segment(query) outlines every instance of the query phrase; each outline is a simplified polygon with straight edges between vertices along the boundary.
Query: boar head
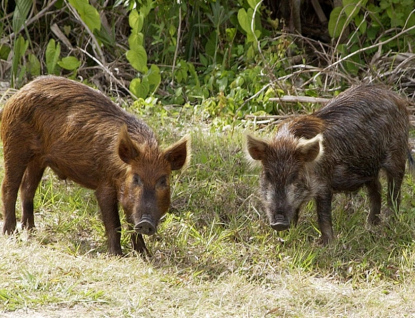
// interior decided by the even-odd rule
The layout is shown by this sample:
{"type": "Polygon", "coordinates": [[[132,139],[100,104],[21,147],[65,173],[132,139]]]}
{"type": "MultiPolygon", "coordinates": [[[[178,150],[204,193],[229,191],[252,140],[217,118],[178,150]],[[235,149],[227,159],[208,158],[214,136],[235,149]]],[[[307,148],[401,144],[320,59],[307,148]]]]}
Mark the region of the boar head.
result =
{"type": "Polygon", "coordinates": [[[298,138],[291,134],[286,132],[279,132],[273,140],[269,141],[260,139],[247,135],[247,149],[249,156],[253,159],[261,162],[262,169],[260,177],[260,190],[266,213],[269,219],[270,224],[273,229],[280,231],[288,229],[291,223],[297,223],[299,210],[302,204],[314,197],[317,190],[317,177],[314,171],[315,165],[323,155],[323,138],[322,134],[318,134],[314,137],[310,139],[298,138]]]}
{"type": "Polygon", "coordinates": [[[190,156],[190,141],[188,136],[184,137],[180,140],[163,151],[158,148],[157,144],[151,142],[140,144],[133,141],[129,135],[126,126],[123,126],[120,131],[118,145],[118,156],[128,165],[120,201],[129,220],[134,226],[135,231],[140,234],[152,235],[156,233],[157,226],[160,219],[167,211],[170,205],[170,176],[172,171],[181,169],[186,163],[190,156]]]}

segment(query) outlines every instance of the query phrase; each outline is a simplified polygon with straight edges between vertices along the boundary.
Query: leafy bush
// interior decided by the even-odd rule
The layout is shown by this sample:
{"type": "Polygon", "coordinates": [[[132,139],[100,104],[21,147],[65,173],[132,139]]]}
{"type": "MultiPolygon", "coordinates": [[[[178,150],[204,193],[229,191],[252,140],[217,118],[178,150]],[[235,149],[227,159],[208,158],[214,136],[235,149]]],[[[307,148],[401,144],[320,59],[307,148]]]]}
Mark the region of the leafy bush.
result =
{"type": "Polygon", "coordinates": [[[129,95],[135,99],[154,98],[161,105],[180,105],[189,104],[202,111],[206,118],[224,116],[228,122],[251,113],[277,113],[298,110],[299,104],[291,107],[269,100],[286,94],[320,96],[323,92],[340,90],[357,80],[390,82],[398,86],[413,75],[410,60],[392,76],[386,70],[404,65],[397,63],[399,52],[410,51],[415,34],[414,0],[401,1],[385,0],[373,3],[366,0],[344,0],[341,7],[334,8],[331,12],[328,28],[333,42],[325,44],[277,29],[279,25],[284,26],[283,21],[273,20],[265,2],[258,0],[209,0],[201,1],[127,0],[107,1],[69,0],[43,3],[29,0],[2,1],[3,10],[0,10],[0,59],[4,76],[17,88],[32,78],[41,74],[54,74],[83,79],[103,90],[108,90],[121,96],[129,95]]]}
{"type": "Polygon", "coordinates": [[[333,40],[339,40],[337,47],[341,57],[345,57],[352,53],[357,52],[363,49],[364,53],[353,55],[345,64],[345,70],[353,74],[357,74],[362,67],[370,61],[375,53],[379,54],[386,53],[391,50],[397,52],[402,52],[409,51],[415,38],[415,0],[398,1],[390,0],[383,0],[374,3],[367,0],[342,0],[342,6],[334,8],[331,13],[328,28],[330,34],[333,40]]]}

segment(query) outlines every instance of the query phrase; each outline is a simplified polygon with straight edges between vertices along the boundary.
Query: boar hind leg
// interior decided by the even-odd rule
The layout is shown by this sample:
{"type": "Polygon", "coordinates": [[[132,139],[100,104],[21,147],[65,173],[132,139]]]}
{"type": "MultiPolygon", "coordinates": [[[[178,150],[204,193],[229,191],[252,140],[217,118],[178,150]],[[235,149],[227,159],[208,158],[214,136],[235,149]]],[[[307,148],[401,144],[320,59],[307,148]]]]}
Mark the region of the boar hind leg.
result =
{"type": "Polygon", "coordinates": [[[390,209],[398,211],[399,210],[401,194],[401,186],[404,175],[404,167],[403,169],[399,169],[397,172],[395,171],[392,173],[388,171],[387,172],[388,189],[387,198],[387,202],[390,209]]]}
{"type": "Polygon", "coordinates": [[[44,172],[45,168],[41,166],[38,161],[32,161],[28,165],[24,174],[22,182],[20,188],[20,193],[22,204],[23,209],[22,216],[22,227],[29,229],[34,228],[34,206],[33,202],[36,190],[40,182],[44,172]]]}
{"type": "Polygon", "coordinates": [[[322,243],[325,245],[332,241],[334,237],[332,226],[331,204],[332,200],[332,193],[327,190],[327,193],[321,194],[316,197],[316,205],[318,217],[318,222],[321,234],[322,243]]]}
{"type": "Polygon", "coordinates": [[[370,212],[368,218],[368,222],[373,225],[376,225],[380,223],[380,219],[379,216],[381,208],[381,185],[377,176],[375,179],[370,182],[369,181],[366,185],[370,202],[370,212]]]}
{"type": "Polygon", "coordinates": [[[115,255],[122,255],[121,244],[120,242],[121,238],[121,225],[118,210],[118,204],[117,195],[114,187],[99,187],[95,192],[96,197],[101,211],[102,217],[106,232],[108,243],[109,253],[115,255]]]}
{"type": "Polygon", "coordinates": [[[16,227],[16,218],[15,207],[19,188],[26,168],[27,164],[23,159],[18,156],[10,156],[10,152],[7,152],[6,146],[4,148],[5,152],[5,174],[2,185],[3,216],[4,220],[3,233],[7,234],[11,234],[15,231],[16,227]]]}

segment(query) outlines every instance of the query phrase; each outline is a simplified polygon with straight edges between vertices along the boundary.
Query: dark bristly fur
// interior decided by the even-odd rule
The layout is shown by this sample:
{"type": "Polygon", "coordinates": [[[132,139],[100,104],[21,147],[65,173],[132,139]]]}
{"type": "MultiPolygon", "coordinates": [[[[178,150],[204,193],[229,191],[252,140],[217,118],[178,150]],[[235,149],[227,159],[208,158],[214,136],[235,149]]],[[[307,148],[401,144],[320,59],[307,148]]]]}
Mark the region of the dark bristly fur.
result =
{"type": "Polygon", "coordinates": [[[2,112],[1,136],[4,148],[5,177],[2,186],[2,195],[4,211],[4,233],[11,233],[15,231],[16,224],[15,205],[19,187],[23,206],[22,226],[29,229],[34,227],[33,202],[34,195],[46,167],[50,167],[61,179],[70,179],[83,186],[94,190],[99,204],[108,239],[110,253],[121,255],[120,237],[120,220],[118,210],[118,202],[123,208],[131,227],[136,227],[132,239],[134,249],[140,252],[147,251],[141,234],[153,234],[160,218],[167,210],[170,204],[169,178],[171,171],[181,169],[189,156],[189,141],[186,137],[163,151],[159,148],[158,142],[152,130],[143,122],[116,105],[103,94],[82,84],[61,77],[45,76],[34,80],[9,99],[2,112]]]}
{"type": "Polygon", "coordinates": [[[331,213],[331,204],[333,193],[355,191],[364,186],[368,189],[370,204],[370,210],[368,221],[373,224],[378,224],[381,205],[381,186],[379,180],[379,173],[382,168],[386,173],[388,184],[388,204],[390,208],[399,208],[401,183],[405,172],[405,164],[408,157],[410,165],[414,163],[408,151],[408,141],[409,121],[406,101],[385,87],[372,85],[360,85],[346,91],[335,98],[326,106],[311,115],[302,116],[283,122],[274,138],[270,142],[248,136],[247,149],[253,159],[261,161],[263,169],[261,176],[261,189],[267,213],[272,227],[277,230],[285,230],[293,223],[297,222],[299,210],[303,203],[313,198],[316,202],[319,225],[324,243],[329,242],[333,237],[331,213]]]}

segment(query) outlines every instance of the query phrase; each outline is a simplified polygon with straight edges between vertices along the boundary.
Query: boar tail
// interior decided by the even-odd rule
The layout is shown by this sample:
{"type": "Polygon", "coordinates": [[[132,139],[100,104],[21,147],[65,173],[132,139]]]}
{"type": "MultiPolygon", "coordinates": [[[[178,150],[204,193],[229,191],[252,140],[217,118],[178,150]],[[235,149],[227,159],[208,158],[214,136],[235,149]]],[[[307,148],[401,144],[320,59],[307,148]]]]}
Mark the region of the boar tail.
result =
{"type": "Polygon", "coordinates": [[[411,148],[408,147],[407,151],[408,163],[409,173],[410,171],[411,175],[415,177],[415,161],[412,155],[411,148]]]}

